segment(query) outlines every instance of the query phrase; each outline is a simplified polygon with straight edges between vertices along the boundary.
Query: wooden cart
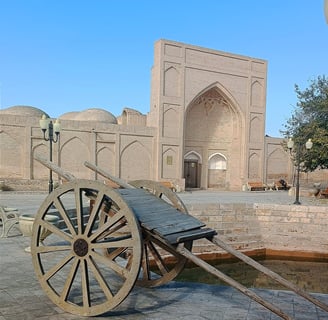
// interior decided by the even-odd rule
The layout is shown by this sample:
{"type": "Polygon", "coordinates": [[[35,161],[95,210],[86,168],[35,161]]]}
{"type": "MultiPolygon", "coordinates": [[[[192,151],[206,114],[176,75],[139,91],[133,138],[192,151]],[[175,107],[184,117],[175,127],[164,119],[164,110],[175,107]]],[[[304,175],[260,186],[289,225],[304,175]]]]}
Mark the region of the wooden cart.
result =
{"type": "Polygon", "coordinates": [[[174,279],[184,267],[187,260],[189,260],[237,289],[284,319],[292,319],[278,308],[199,258],[192,253],[192,242],[198,239],[207,239],[247,263],[264,273],[328,312],[328,306],[268,269],[223,242],[217,235],[215,230],[206,227],[204,223],[188,214],[186,207],[176,194],[162,185],[153,181],[141,180],[127,183],[110,175],[100,168],[85,162],[86,166],[112,181],[118,188],[113,188],[99,181],[81,180],[41,157],[36,155],[37,160],[61,176],[66,182],[49,194],[40,207],[35,219],[31,244],[32,260],[37,277],[44,291],[53,302],[67,312],[85,316],[94,316],[111,310],[120,304],[129,294],[135,285],[152,287],[164,284],[174,279]],[[57,215],[60,221],[54,225],[45,220],[47,215],[57,215]],[[47,229],[52,233],[44,240],[40,238],[43,229],[47,229]]]}

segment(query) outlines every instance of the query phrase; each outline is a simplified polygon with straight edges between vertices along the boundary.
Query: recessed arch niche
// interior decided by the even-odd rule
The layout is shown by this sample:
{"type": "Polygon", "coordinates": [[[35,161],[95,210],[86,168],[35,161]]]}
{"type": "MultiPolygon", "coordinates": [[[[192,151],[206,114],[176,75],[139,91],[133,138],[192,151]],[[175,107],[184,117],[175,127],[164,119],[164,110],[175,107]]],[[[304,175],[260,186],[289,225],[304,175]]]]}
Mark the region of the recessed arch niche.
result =
{"type": "MultiPolygon", "coordinates": [[[[207,158],[211,155],[216,154],[224,154],[225,159],[235,159],[234,168],[241,168],[242,151],[240,147],[240,141],[244,141],[241,133],[244,126],[243,121],[243,117],[240,108],[231,94],[219,83],[215,83],[199,93],[188,106],[185,115],[185,151],[193,149],[198,150],[207,158]]],[[[240,180],[240,175],[238,170],[226,169],[224,176],[221,176],[219,183],[217,177],[213,180],[213,176],[209,179],[210,170],[207,166],[211,163],[206,163],[199,174],[199,181],[203,182],[198,186],[206,188],[213,184],[224,188],[229,184],[230,176],[235,175],[235,180],[240,180]]]]}
{"type": "Polygon", "coordinates": [[[90,171],[85,168],[84,163],[86,161],[90,161],[90,153],[86,143],[82,141],[82,139],[78,137],[74,137],[70,139],[64,144],[63,144],[60,150],[60,166],[65,169],[65,168],[69,168],[70,173],[71,173],[78,178],[83,179],[88,179],[90,176],[90,171]],[[74,150],[74,152],[71,151],[74,150]]]}
{"type": "Polygon", "coordinates": [[[120,177],[127,180],[127,181],[131,180],[144,179],[151,179],[151,170],[152,172],[151,158],[149,152],[145,146],[140,142],[135,140],[129,144],[122,150],[120,158],[120,177]]]}
{"type": "Polygon", "coordinates": [[[226,187],[226,181],[227,159],[223,154],[219,153],[215,153],[209,157],[208,164],[208,187],[211,188],[225,189],[226,187]]]}
{"type": "Polygon", "coordinates": [[[10,171],[11,175],[10,178],[22,178],[22,168],[21,164],[22,154],[22,147],[20,143],[11,135],[0,129],[0,164],[1,162],[0,171],[0,176],[5,177],[10,171]]]}

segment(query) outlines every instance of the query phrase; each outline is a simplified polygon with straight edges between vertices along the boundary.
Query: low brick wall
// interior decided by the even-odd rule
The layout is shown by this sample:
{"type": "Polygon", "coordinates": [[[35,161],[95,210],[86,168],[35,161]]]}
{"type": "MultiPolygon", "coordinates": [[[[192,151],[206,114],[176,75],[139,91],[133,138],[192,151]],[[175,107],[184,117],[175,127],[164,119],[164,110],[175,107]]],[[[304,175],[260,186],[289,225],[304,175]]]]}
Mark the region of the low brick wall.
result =
{"type": "MultiPolygon", "coordinates": [[[[231,245],[236,249],[243,251],[250,252],[250,255],[274,255],[287,256],[297,258],[320,259],[328,259],[328,207],[320,206],[286,205],[264,204],[219,204],[193,204],[187,205],[189,213],[201,220],[209,227],[215,229],[220,237],[227,243],[231,245]]],[[[194,242],[194,251],[214,258],[220,258],[224,251],[205,240],[194,242]]]]}
{"type": "MultiPolygon", "coordinates": [[[[48,181],[44,180],[40,180],[18,179],[1,179],[0,177],[0,191],[40,191],[38,192],[48,191],[49,185],[48,186],[48,181]]],[[[53,182],[55,187],[58,183],[56,180],[53,182]]]]}

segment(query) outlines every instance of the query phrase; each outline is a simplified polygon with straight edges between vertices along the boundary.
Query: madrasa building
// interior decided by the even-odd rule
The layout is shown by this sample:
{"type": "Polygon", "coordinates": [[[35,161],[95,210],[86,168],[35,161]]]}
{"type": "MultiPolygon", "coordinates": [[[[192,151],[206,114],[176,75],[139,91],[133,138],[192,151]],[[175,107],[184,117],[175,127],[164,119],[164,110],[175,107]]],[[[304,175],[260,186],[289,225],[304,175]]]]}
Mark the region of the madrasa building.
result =
{"type": "MultiPolygon", "coordinates": [[[[243,190],[249,182],[270,183],[281,178],[291,183],[293,167],[289,155],[281,145],[282,139],[265,136],[267,61],[261,59],[213,50],[191,45],[167,40],[160,40],[155,43],[151,83],[150,112],[145,115],[131,108],[125,108],[118,117],[103,109],[93,108],[79,112],[69,112],[60,116],[61,129],[59,141],[53,145],[52,158],[55,163],[78,178],[103,180],[103,178],[85,167],[84,162],[88,161],[100,167],[111,174],[127,181],[141,179],[171,182],[177,190],[194,189],[243,190]]],[[[34,159],[37,154],[49,158],[49,142],[44,141],[39,121],[44,112],[40,108],[25,106],[15,106],[0,110],[0,180],[15,189],[45,187],[50,171],[34,159]]],[[[60,184],[61,178],[55,175],[54,180],[60,184]]]]}

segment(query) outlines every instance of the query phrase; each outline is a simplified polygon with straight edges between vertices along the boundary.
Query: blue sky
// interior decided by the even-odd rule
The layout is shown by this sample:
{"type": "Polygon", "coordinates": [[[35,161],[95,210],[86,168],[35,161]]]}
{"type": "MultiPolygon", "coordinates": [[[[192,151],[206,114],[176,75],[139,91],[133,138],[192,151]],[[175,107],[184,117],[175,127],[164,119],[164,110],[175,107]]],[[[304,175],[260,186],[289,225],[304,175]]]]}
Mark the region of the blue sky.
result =
{"type": "Polygon", "coordinates": [[[28,105],[40,108],[55,118],[68,111],[79,111],[94,107],[106,109],[118,117],[124,107],[130,107],[146,114],[150,107],[150,85],[154,43],[159,39],[166,39],[262,59],[268,60],[266,134],[277,137],[295,107],[297,100],[294,88],[295,83],[305,90],[311,80],[328,73],[328,25],[325,20],[322,0],[167,0],[163,1],[141,0],[0,0],[0,109],[16,105],[28,105]]]}

